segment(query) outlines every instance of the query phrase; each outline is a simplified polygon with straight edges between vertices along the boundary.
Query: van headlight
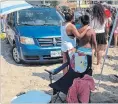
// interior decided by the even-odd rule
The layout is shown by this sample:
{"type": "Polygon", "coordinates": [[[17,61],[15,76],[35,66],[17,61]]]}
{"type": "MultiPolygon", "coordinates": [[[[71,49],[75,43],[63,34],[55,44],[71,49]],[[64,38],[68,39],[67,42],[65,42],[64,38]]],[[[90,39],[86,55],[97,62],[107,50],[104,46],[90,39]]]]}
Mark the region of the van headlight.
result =
{"type": "Polygon", "coordinates": [[[21,36],[20,38],[20,42],[23,44],[30,44],[30,45],[34,44],[34,42],[33,38],[25,37],[21,36]]]}

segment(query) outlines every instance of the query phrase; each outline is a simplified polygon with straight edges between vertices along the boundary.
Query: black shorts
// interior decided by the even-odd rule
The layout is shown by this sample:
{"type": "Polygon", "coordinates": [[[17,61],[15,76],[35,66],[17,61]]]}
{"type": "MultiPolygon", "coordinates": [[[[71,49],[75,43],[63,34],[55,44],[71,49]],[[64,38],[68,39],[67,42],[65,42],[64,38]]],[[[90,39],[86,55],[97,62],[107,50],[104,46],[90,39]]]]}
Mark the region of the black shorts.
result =
{"type": "Polygon", "coordinates": [[[107,38],[106,33],[96,33],[96,38],[98,46],[99,45],[103,45],[107,44],[107,38]]]}

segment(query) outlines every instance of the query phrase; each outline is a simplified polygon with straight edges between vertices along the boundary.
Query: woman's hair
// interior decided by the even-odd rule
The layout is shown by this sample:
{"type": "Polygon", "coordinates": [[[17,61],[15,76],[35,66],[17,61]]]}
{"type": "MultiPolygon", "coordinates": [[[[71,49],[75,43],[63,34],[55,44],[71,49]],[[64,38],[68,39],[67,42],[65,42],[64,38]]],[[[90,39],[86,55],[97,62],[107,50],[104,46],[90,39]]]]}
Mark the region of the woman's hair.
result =
{"type": "Polygon", "coordinates": [[[74,16],[73,14],[69,13],[65,13],[65,18],[66,22],[68,22],[72,20],[74,16]]]}
{"type": "Polygon", "coordinates": [[[88,25],[90,23],[90,19],[88,15],[85,15],[81,16],[81,21],[83,25],[88,25]]]}
{"type": "Polygon", "coordinates": [[[92,13],[93,11],[93,18],[97,18],[97,20],[101,23],[99,24],[103,25],[105,20],[105,16],[104,7],[99,3],[98,3],[94,5],[93,8],[92,13]]]}

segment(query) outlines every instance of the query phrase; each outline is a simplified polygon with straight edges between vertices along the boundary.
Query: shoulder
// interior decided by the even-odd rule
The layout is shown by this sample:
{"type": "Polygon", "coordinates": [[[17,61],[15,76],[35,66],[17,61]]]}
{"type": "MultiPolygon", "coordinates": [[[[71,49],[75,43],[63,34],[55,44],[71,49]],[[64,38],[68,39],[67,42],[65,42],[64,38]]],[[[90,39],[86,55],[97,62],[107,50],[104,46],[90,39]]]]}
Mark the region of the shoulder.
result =
{"type": "Polygon", "coordinates": [[[74,24],[73,25],[71,22],[70,27],[75,29],[76,28],[74,24]]]}
{"type": "Polygon", "coordinates": [[[93,28],[90,28],[87,33],[88,34],[92,36],[96,35],[96,34],[93,28]]]}

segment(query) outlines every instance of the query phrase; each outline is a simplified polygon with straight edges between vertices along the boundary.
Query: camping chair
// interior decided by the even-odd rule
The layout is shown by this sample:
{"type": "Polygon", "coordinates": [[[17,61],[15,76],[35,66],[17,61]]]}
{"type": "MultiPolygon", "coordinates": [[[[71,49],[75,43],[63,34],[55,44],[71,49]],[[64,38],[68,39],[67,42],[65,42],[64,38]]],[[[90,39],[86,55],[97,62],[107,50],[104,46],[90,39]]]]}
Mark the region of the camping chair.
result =
{"type": "MultiPolygon", "coordinates": [[[[49,85],[52,89],[53,87],[53,95],[57,94],[57,95],[53,103],[55,103],[59,97],[59,99],[60,99],[63,104],[65,101],[63,101],[59,94],[61,93],[59,92],[63,92],[66,96],[67,94],[69,89],[72,84],[74,79],[80,77],[80,78],[84,77],[85,74],[87,74],[91,76],[92,76],[92,65],[91,67],[92,63],[92,59],[91,56],[87,55],[88,65],[87,70],[83,73],[78,73],[74,71],[71,67],[69,62],[67,62],[63,64],[59,67],[53,70],[49,71],[50,70],[44,70],[49,73],[50,84],[49,85]],[[62,77],[58,80],[56,82],[52,83],[53,78],[54,77],[52,76],[57,74],[66,67],[69,66],[68,72],[62,77]]],[[[50,104],[52,101],[51,99],[51,101],[50,104]]],[[[78,100],[79,102],[79,99],[78,100]]]]}

